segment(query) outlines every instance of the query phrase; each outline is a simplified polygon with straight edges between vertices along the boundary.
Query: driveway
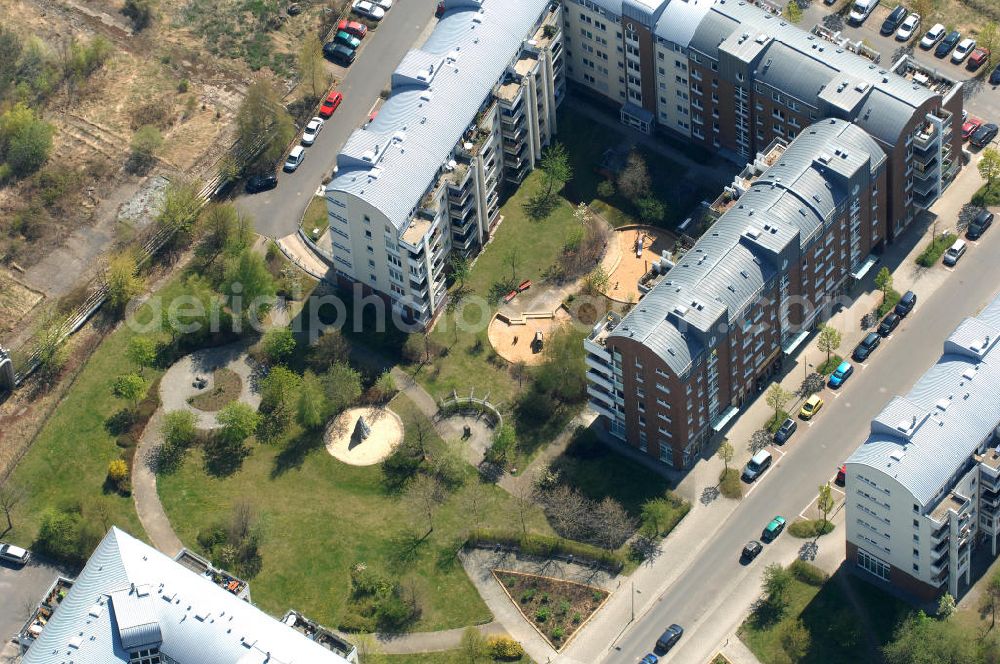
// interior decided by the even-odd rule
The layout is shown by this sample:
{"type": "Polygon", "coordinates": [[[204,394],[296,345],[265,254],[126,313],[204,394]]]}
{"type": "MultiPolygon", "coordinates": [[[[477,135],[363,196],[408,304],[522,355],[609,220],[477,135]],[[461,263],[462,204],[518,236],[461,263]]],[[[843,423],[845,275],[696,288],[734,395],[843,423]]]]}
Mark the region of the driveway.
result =
{"type": "Polygon", "coordinates": [[[23,567],[14,566],[5,562],[0,562],[0,637],[0,642],[5,642],[14,636],[28,618],[30,613],[39,602],[44,594],[60,574],[66,575],[66,573],[51,565],[33,559],[23,567]]]}
{"type": "Polygon", "coordinates": [[[237,205],[242,211],[252,216],[258,233],[277,238],[296,232],[300,218],[325,177],[331,175],[338,153],[351,133],[363,124],[382,91],[388,88],[389,77],[403,57],[435,19],[436,0],[407,0],[395,3],[378,28],[370,32],[363,50],[337,87],[344,95],[343,102],[321,132],[314,145],[306,149],[306,159],[294,174],[278,173],[278,187],[266,193],[238,196],[237,205]]]}

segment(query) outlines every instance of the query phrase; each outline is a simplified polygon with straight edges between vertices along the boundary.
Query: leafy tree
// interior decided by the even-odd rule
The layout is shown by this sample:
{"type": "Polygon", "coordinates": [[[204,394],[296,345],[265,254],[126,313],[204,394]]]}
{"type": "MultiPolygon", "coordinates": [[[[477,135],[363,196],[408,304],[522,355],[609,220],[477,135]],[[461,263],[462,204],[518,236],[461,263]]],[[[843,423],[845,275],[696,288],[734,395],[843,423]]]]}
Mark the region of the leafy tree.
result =
{"type": "Polygon", "coordinates": [[[965,664],[976,661],[976,645],[974,640],[967,637],[963,630],[949,621],[939,621],[931,619],[921,611],[907,619],[897,628],[892,641],[882,649],[887,664],[965,664]]]}
{"type": "Polygon", "coordinates": [[[143,398],[147,387],[145,379],[141,375],[134,373],[119,375],[114,381],[112,385],[112,391],[114,396],[129,402],[133,411],[136,409],[139,400],[143,398]]]}
{"type": "Polygon", "coordinates": [[[197,435],[196,420],[194,414],[187,410],[177,410],[164,414],[160,429],[161,434],[166,445],[182,449],[189,447],[195,442],[197,435]]]}
{"type": "Polygon", "coordinates": [[[618,191],[630,201],[637,201],[650,193],[651,189],[651,180],[646,162],[638,151],[633,150],[629,154],[625,168],[619,173],[617,181],[618,191]]]}
{"type": "Polygon", "coordinates": [[[252,240],[252,231],[248,218],[239,212],[232,203],[214,203],[207,207],[201,217],[200,223],[204,232],[199,250],[212,261],[220,254],[225,253],[238,254],[248,247],[252,240]]]}
{"type": "Polygon", "coordinates": [[[157,223],[160,227],[169,229],[178,236],[175,242],[184,243],[189,238],[197,221],[204,202],[200,195],[198,186],[194,181],[182,179],[170,181],[166,188],[161,209],[157,217],[157,223]]]}
{"type": "Polygon", "coordinates": [[[145,172],[154,163],[156,155],[163,145],[163,138],[159,129],[151,125],[143,125],[134,134],[131,143],[130,168],[137,173],[145,172]]]}
{"type": "Polygon", "coordinates": [[[220,434],[223,441],[233,446],[242,445],[255,431],[259,423],[260,416],[252,407],[236,400],[227,405],[215,416],[221,427],[220,434]]]}
{"type": "Polygon", "coordinates": [[[322,45],[318,36],[314,33],[310,33],[302,40],[297,59],[300,79],[305,89],[313,100],[319,99],[329,84],[329,76],[323,62],[322,45]]]}
{"type": "Polygon", "coordinates": [[[604,294],[609,285],[610,278],[606,270],[600,264],[587,276],[586,283],[587,290],[592,294],[597,295],[604,294]]]}
{"type": "MultiPolygon", "coordinates": [[[[782,648],[791,662],[800,662],[808,652],[811,644],[811,635],[801,619],[784,621],[778,628],[779,640],[782,648]]],[[[795,0],[788,5],[797,7],[795,0]]]]}
{"type": "Polygon", "coordinates": [[[465,257],[456,253],[449,259],[449,265],[452,277],[458,284],[458,291],[464,291],[466,282],[469,277],[471,266],[470,261],[465,257]]]}
{"type": "Polygon", "coordinates": [[[461,660],[470,664],[485,664],[492,661],[489,645],[486,637],[475,627],[468,627],[463,632],[459,648],[461,655],[461,660]]]}
{"type": "Polygon", "coordinates": [[[988,611],[991,615],[991,630],[996,624],[996,614],[998,606],[1000,606],[1000,570],[991,576],[985,586],[981,599],[980,609],[984,613],[988,611]]]}
{"type": "Polygon", "coordinates": [[[724,462],[724,472],[728,474],[728,464],[733,460],[735,451],[733,445],[728,440],[724,440],[719,447],[716,454],[718,458],[724,462]]]}
{"type": "Polygon", "coordinates": [[[305,371],[300,384],[297,408],[298,421],[303,428],[313,430],[320,428],[325,424],[328,407],[322,384],[319,378],[310,371],[305,371]]]}
{"type": "Polygon", "coordinates": [[[157,352],[156,342],[148,336],[136,335],[130,339],[126,351],[126,356],[136,367],[141,376],[145,368],[153,366],[156,360],[157,352]]]}
{"type": "Polygon", "coordinates": [[[395,395],[398,390],[395,380],[389,371],[384,371],[376,380],[370,389],[370,394],[371,400],[375,403],[386,403],[395,395]]]}
{"type": "Polygon", "coordinates": [[[138,275],[138,268],[134,255],[130,253],[122,253],[112,258],[109,262],[106,275],[108,305],[116,312],[120,313],[124,311],[128,303],[142,292],[144,287],[143,279],[138,275]]]}
{"type": "Polygon", "coordinates": [[[987,66],[992,63],[992,54],[997,46],[998,28],[996,21],[988,21],[979,31],[977,37],[977,44],[988,49],[990,56],[987,66]]]}
{"type": "Polygon", "coordinates": [[[265,333],[261,341],[261,348],[269,363],[274,364],[283,363],[294,351],[296,347],[296,341],[290,328],[286,327],[277,327],[269,330],[265,333]]]}
{"type": "Polygon", "coordinates": [[[641,509],[641,518],[643,530],[651,537],[658,537],[662,532],[664,525],[669,521],[672,511],[670,504],[664,498],[655,498],[644,503],[641,509]]]}
{"type": "Polygon", "coordinates": [[[295,128],[291,117],[282,104],[279,92],[268,80],[261,78],[250,84],[236,117],[237,135],[242,144],[251,145],[261,141],[262,147],[254,163],[268,168],[279,160],[283,154],[285,148],[295,135],[295,128]]]}
{"type": "Polygon", "coordinates": [[[765,596],[765,600],[772,610],[779,614],[783,612],[788,602],[788,595],[792,582],[792,573],[787,569],[776,563],[772,563],[765,568],[763,577],[762,586],[765,596]]]}
{"type": "Polygon", "coordinates": [[[802,11],[797,0],[790,0],[786,6],[783,15],[792,23],[796,23],[802,19],[802,11]]]}
{"type": "Polygon", "coordinates": [[[950,593],[946,593],[940,597],[937,607],[937,615],[939,619],[946,620],[953,614],[956,609],[956,605],[955,598],[950,593]]]}
{"type": "Polygon", "coordinates": [[[982,178],[987,181],[987,186],[992,188],[995,182],[1000,176],[1000,152],[993,148],[987,148],[982,151],[980,160],[977,167],[982,178]]]}
{"type": "Polygon", "coordinates": [[[0,69],[0,99],[4,99],[12,86],[16,83],[19,73],[16,64],[20,59],[24,48],[24,44],[18,34],[4,26],[0,26],[0,62],[8,63],[8,65],[0,69]]]}
{"type": "Polygon", "coordinates": [[[824,525],[828,522],[829,513],[835,508],[835,502],[833,498],[831,488],[828,483],[825,484],[819,486],[817,508],[822,514],[824,525]]]}
{"type": "Polygon", "coordinates": [[[505,423],[494,433],[494,439],[486,453],[486,460],[504,468],[506,467],[514,453],[516,446],[516,432],[512,425],[505,423]]]}
{"type": "Polygon", "coordinates": [[[362,393],[361,375],[349,365],[343,362],[338,362],[331,366],[323,378],[330,415],[336,415],[357,402],[362,393]]]}
{"type": "Polygon", "coordinates": [[[225,274],[223,291],[229,298],[230,307],[246,321],[258,325],[272,305],[276,292],[274,280],[268,269],[263,257],[250,249],[245,249],[237,258],[230,262],[225,274]]]}
{"type": "Polygon", "coordinates": [[[645,196],[636,202],[640,218],[644,223],[655,224],[662,222],[665,218],[666,214],[666,206],[658,199],[652,196],[645,196]]]}
{"type": "Polygon", "coordinates": [[[570,326],[554,330],[547,339],[543,348],[544,362],[536,371],[535,385],[542,392],[562,403],[578,403],[586,397],[586,367],[584,362],[585,354],[580,334],[570,326]]]}
{"type": "Polygon", "coordinates": [[[893,288],[893,276],[888,267],[883,266],[876,275],[874,282],[877,289],[881,291],[886,296],[893,288]]]}
{"type": "Polygon", "coordinates": [[[39,363],[38,372],[43,381],[49,381],[56,377],[64,365],[67,358],[67,349],[62,343],[62,321],[56,318],[51,314],[46,314],[45,319],[40,323],[38,331],[33,340],[33,349],[39,363]]]}
{"type": "Polygon", "coordinates": [[[143,30],[151,24],[154,18],[154,0],[125,0],[125,4],[121,11],[123,15],[131,19],[134,30],[138,32],[143,30]]]}
{"type": "Polygon", "coordinates": [[[559,189],[573,178],[573,172],[568,153],[564,145],[557,142],[547,148],[543,154],[540,165],[543,174],[543,178],[546,188],[546,198],[551,198],[553,191],[559,189]]]}
{"type": "Polygon", "coordinates": [[[38,534],[34,546],[37,551],[54,559],[77,565],[82,564],[97,544],[102,534],[95,529],[101,527],[97,519],[85,519],[80,509],[66,510],[48,509],[42,515],[38,534]]]}
{"type": "Polygon", "coordinates": [[[270,409],[282,404],[288,405],[292,403],[300,385],[301,379],[296,373],[284,366],[275,366],[270,369],[268,373],[261,381],[261,410],[270,409]]]}
{"type": "Polygon", "coordinates": [[[835,328],[829,325],[825,324],[821,327],[818,337],[818,347],[821,352],[827,352],[827,362],[830,361],[832,353],[836,351],[840,346],[842,339],[841,333],[835,328]]]}
{"type": "Polygon", "coordinates": [[[781,412],[784,407],[792,397],[793,395],[782,387],[779,383],[774,383],[768,389],[766,395],[766,402],[774,411],[774,421],[778,420],[781,412]]]}
{"type": "MultiPolygon", "coordinates": [[[[22,102],[0,115],[0,162],[6,162],[9,172],[16,177],[23,177],[37,171],[47,160],[52,147],[54,127],[49,123],[36,116],[35,112],[22,102]]],[[[0,176],[4,169],[0,168],[0,176]]]]}

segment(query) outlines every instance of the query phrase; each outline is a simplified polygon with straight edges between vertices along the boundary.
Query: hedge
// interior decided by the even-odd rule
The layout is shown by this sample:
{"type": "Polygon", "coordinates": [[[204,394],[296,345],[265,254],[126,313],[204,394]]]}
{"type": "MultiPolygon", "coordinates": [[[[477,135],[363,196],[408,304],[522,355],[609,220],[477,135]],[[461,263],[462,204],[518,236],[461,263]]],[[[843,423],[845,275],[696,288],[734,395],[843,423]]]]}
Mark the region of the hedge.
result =
{"type": "Polygon", "coordinates": [[[933,266],[941,257],[948,247],[949,247],[957,240],[956,235],[949,233],[944,233],[931,241],[916,259],[916,263],[922,267],[928,268],[933,266]]]}
{"type": "Polygon", "coordinates": [[[515,531],[508,531],[480,529],[471,531],[464,546],[490,546],[499,545],[518,548],[521,553],[543,557],[549,557],[563,555],[571,555],[578,559],[596,562],[610,567],[617,571],[621,570],[625,563],[624,556],[617,551],[609,551],[598,547],[553,536],[530,534],[525,536],[515,531]]]}
{"type": "Polygon", "coordinates": [[[829,521],[824,521],[820,519],[814,520],[800,520],[792,523],[789,528],[789,532],[792,536],[806,539],[816,537],[830,533],[834,528],[834,524],[829,521]]]}
{"type": "Polygon", "coordinates": [[[790,566],[790,570],[797,579],[802,582],[817,587],[821,586],[829,579],[829,575],[818,567],[800,559],[796,559],[790,566]]]}

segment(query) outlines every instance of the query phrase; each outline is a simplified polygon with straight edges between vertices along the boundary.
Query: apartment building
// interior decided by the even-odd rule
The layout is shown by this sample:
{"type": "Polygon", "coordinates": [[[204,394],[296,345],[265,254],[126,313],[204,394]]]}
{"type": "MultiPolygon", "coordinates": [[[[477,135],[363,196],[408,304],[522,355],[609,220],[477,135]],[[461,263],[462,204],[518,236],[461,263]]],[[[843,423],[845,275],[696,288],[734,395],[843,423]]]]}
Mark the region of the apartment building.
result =
{"type": "Polygon", "coordinates": [[[665,257],[658,265],[656,282],[623,319],[613,315],[598,323],[585,341],[589,402],[612,436],[671,467],[688,469],[713,431],[721,429],[780,362],[782,353],[791,353],[804,339],[809,328],[849,278],[870,266],[869,252],[885,238],[886,154],[866,132],[844,120],[826,119],[804,128],[789,144],[777,140],[744,171],[740,195],[689,251],[679,257],[665,257]]]}
{"type": "Polygon", "coordinates": [[[356,650],[347,658],[293,627],[269,616],[231,592],[118,529],[112,528],[95,550],[80,575],[71,583],[62,583],[68,590],[40,627],[21,661],[25,664],[51,664],[58,661],[85,664],[345,664],[357,661],[356,650]]]}
{"type": "Polygon", "coordinates": [[[972,553],[977,547],[995,558],[1000,530],[1000,347],[1000,296],[975,317],[966,318],[944,343],[942,357],[917,381],[907,395],[894,397],[871,423],[869,436],[846,462],[846,559],[864,577],[893,585],[925,601],[947,592],[957,598],[969,585],[972,553]]]}
{"type": "Polygon", "coordinates": [[[632,3],[594,2],[590,0],[565,0],[569,79],[623,106],[622,121],[647,131],[653,125],[681,135],[702,146],[742,163],[777,137],[792,141],[805,127],[828,116],[853,121],[876,140],[889,157],[887,213],[889,239],[911,222],[917,210],[929,207],[960,168],[962,85],[929,72],[906,75],[913,62],[905,56],[891,67],[875,63],[820,29],[816,35],[795,27],[765,7],[742,0],[674,0],[655,4],[651,36],[653,47],[623,52],[619,43],[603,44],[632,3]],[[646,115],[642,127],[627,118],[629,104],[638,104],[646,115]],[[653,75],[653,85],[627,87],[633,77],[644,82],[653,75]]]}
{"type": "Polygon", "coordinates": [[[402,319],[425,327],[442,310],[446,300],[445,267],[450,252],[473,256],[489,239],[501,222],[499,199],[503,185],[519,183],[536,162],[556,131],[556,109],[564,94],[561,6],[545,0],[521,0],[513,4],[495,0],[445,0],[445,13],[422,47],[409,52],[392,75],[389,95],[372,122],[352,134],[338,156],[336,176],[326,187],[330,231],[320,248],[343,285],[361,283],[365,292],[381,295],[402,319]]]}

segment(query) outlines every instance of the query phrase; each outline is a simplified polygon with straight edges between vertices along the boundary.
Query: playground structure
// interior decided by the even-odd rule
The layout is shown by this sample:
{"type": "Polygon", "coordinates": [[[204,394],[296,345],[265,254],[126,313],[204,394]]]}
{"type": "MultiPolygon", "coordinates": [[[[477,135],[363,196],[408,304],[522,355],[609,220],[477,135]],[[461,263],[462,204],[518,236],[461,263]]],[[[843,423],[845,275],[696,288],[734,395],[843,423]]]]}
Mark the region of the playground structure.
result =
{"type": "Polygon", "coordinates": [[[343,411],[328,427],[324,436],[327,451],[337,459],[349,465],[362,466],[374,465],[390,455],[397,445],[402,442],[404,430],[402,422],[398,415],[388,408],[357,407],[343,411]]]}

